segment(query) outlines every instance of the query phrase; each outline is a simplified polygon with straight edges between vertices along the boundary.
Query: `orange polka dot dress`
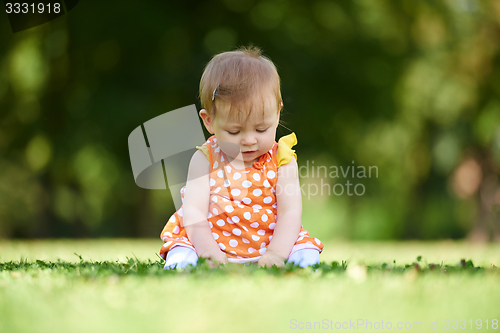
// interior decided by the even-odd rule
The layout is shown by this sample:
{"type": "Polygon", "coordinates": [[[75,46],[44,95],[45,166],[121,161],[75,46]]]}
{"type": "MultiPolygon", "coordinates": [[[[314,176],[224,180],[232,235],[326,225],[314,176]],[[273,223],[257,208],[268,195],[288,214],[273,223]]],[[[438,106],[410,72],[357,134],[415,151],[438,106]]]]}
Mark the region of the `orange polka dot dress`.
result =
{"type": "MultiPolygon", "coordinates": [[[[214,238],[220,248],[227,256],[229,262],[235,262],[239,263],[257,261],[265,252],[272,238],[277,221],[276,185],[279,166],[290,161],[295,154],[291,147],[297,143],[294,132],[280,139],[267,153],[263,155],[249,167],[239,171],[233,167],[217,143],[216,137],[212,136],[198,149],[202,150],[210,161],[210,201],[207,219],[214,238]]],[[[164,243],[160,251],[161,258],[165,259],[168,251],[177,246],[182,246],[195,249],[188,238],[185,230],[182,226],[183,207],[172,215],[163,229],[160,236],[164,243]]],[[[302,249],[317,249],[320,253],[323,249],[323,243],[318,239],[310,236],[308,232],[301,227],[297,240],[290,254],[302,249]]],[[[186,187],[182,187],[181,194],[183,200],[186,187]]]]}

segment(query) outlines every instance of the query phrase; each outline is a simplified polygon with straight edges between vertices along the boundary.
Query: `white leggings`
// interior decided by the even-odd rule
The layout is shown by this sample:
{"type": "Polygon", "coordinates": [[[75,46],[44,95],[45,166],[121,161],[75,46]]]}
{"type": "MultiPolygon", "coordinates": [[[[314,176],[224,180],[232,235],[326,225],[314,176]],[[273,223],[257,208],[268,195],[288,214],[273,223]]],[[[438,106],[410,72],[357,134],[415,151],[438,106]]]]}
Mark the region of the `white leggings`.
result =
{"type": "MultiPolygon", "coordinates": [[[[177,267],[183,269],[189,264],[196,265],[198,258],[197,253],[193,249],[181,246],[177,246],[168,252],[164,269],[173,269],[177,267]]],[[[314,265],[320,262],[320,255],[318,250],[312,249],[302,249],[295,252],[288,258],[288,262],[291,262],[301,267],[305,267],[314,265]]]]}

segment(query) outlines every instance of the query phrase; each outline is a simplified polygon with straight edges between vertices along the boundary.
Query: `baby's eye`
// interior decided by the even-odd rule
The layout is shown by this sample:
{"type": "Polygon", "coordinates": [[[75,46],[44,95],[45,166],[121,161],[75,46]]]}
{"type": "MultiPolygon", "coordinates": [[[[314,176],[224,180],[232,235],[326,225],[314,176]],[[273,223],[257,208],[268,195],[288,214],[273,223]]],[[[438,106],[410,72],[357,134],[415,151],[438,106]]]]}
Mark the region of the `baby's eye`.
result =
{"type": "Polygon", "coordinates": [[[235,135],[239,133],[239,131],[233,132],[227,131],[229,134],[234,135],[235,135]]]}
{"type": "Polygon", "coordinates": [[[266,131],[268,129],[257,129],[257,133],[258,132],[262,133],[266,131]]]}

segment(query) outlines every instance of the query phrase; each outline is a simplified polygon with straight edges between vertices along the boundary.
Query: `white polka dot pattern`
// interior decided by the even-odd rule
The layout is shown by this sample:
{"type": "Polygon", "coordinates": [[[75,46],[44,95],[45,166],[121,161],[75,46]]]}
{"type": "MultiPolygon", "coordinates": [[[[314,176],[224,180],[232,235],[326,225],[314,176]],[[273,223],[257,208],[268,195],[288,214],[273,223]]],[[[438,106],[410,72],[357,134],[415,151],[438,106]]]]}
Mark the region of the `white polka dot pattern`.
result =
{"type": "Polygon", "coordinates": [[[252,183],[250,181],[246,180],[245,179],[242,183],[242,185],[244,188],[248,188],[252,186],[252,183]]]}
{"type": "MultiPolygon", "coordinates": [[[[264,254],[271,240],[276,225],[277,207],[276,195],[277,171],[277,144],[275,143],[272,149],[257,160],[253,166],[241,170],[235,169],[225,157],[224,153],[217,143],[214,135],[203,145],[210,149],[211,165],[212,169],[209,178],[209,183],[211,190],[207,219],[213,237],[222,251],[230,258],[249,258],[258,257],[264,254]]],[[[161,247],[160,254],[164,260],[168,251],[174,246],[180,245],[194,249],[193,245],[188,239],[185,230],[182,226],[182,208],[170,217],[161,234],[161,238],[165,244],[161,247]]],[[[321,251],[324,247],[320,240],[312,237],[301,227],[296,244],[321,251]]],[[[184,199],[185,187],[181,191],[181,198],[184,199]]]]}

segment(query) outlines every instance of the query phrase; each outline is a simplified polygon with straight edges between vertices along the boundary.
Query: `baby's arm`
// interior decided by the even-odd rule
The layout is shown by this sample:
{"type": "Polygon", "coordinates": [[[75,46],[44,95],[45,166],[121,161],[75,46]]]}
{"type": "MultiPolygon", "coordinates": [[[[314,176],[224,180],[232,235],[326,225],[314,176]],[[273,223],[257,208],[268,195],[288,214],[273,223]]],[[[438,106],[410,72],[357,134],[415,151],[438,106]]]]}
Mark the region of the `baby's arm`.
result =
{"type": "Polygon", "coordinates": [[[203,257],[211,259],[219,263],[227,263],[227,257],[220,249],[212,235],[207,219],[209,209],[210,191],[208,170],[210,170],[209,162],[204,154],[200,151],[196,151],[190,162],[183,206],[183,224],[189,239],[194,246],[199,257],[203,257]]]}
{"type": "Polygon", "coordinates": [[[277,221],[272,240],[268,246],[266,252],[259,261],[259,266],[271,266],[275,264],[280,267],[288,257],[298,237],[301,227],[302,201],[298,171],[298,166],[294,157],[290,162],[282,166],[278,170],[278,177],[276,189],[277,203],[277,221]]]}

